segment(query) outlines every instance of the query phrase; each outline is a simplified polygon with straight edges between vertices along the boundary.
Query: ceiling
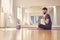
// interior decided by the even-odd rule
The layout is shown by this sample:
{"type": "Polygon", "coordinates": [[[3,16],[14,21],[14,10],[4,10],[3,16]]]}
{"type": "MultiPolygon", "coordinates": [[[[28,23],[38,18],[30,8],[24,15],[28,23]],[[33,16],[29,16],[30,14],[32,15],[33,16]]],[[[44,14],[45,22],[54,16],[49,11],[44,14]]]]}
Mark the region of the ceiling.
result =
{"type": "Polygon", "coordinates": [[[25,8],[35,6],[60,6],[60,0],[14,0],[14,3],[16,6],[25,7],[25,8]]]}
{"type": "Polygon", "coordinates": [[[52,8],[50,7],[55,6],[60,6],[60,0],[15,0],[13,1],[14,3],[14,8],[16,6],[17,7],[21,7],[25,8],[26,12],[40,12],[41,10],[41,8],[46,7],[50,10],[52,10],[52,8]]]}
{"type": "MultiPolygon", "coordinates": [[[[36,12],[41,13],[42,12],[42,8],[45,6],[32,6],[34,7],[25,8],[25,11],[29,13],[33,12],[31,13],[38,13],[36,12]]],[[[53,9],[53,6],[47,6],[49,12],[50,11],[53,9]]]]}

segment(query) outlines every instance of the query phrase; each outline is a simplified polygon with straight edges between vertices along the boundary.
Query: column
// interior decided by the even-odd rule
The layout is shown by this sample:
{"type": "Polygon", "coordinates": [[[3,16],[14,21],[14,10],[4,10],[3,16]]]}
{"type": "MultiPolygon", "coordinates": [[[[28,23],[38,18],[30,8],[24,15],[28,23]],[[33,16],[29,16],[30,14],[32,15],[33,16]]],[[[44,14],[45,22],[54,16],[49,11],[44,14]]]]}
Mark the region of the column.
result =
{"type": "Polygon", "coordinates": [[[13,27],[16,27],[17,23],[17,6],[15,5],[17,5],[15,0],[13,0],[13,27]]]}
{"type": "Polygon", "coordinates": [[[55,28],[57,24],[57,15],[56,10],[56,6],[53,6],[54,11],[53,16],[53,22],[54,20],[53,24],[55,28]]]}
{"type": "Polygon", "coordinates": [[[23,8],[19,7],[17,7],[17,24],[19,22],[21,26],[23,21],[22,19],[24,17],[22,16],[23,12],[23,8]]]}

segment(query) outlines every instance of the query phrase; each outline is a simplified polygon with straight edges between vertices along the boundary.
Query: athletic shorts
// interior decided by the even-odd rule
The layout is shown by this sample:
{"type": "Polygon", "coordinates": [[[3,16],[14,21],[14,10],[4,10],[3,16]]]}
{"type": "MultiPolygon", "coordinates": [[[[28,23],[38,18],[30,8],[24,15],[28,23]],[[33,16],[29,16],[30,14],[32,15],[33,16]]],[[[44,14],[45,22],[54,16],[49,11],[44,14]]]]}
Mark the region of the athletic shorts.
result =
{"type": "Polygon", "coordinates": [[[51,30],[51,26],[47,25],[39,24],[38,27],[44,29],[51,30]]]}

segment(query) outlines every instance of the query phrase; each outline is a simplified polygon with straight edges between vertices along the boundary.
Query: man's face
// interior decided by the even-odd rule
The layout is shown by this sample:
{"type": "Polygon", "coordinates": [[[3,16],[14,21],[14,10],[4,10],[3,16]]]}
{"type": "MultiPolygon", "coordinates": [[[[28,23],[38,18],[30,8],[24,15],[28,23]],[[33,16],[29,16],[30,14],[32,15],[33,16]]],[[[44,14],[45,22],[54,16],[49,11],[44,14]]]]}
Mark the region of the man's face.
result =
{"type": "Polygon", "coordinates": [[[43,10],[43,13],[46,14],[47,10],[43,10]]]}

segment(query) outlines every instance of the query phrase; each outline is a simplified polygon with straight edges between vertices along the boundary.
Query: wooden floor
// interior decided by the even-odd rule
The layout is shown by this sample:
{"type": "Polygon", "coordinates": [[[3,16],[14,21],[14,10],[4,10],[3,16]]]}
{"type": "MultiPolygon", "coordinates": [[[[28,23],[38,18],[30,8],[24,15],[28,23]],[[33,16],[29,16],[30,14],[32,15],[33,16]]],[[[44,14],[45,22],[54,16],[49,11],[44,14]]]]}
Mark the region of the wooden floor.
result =
{"type": "Polygon", "coordinates": [[[7,28],[5,29],[0,29],[0,40],[60,40],[60,30],[39,30],[35,28],[22,28],[19,30],[14,29],[16,28],[7,28]]]}

